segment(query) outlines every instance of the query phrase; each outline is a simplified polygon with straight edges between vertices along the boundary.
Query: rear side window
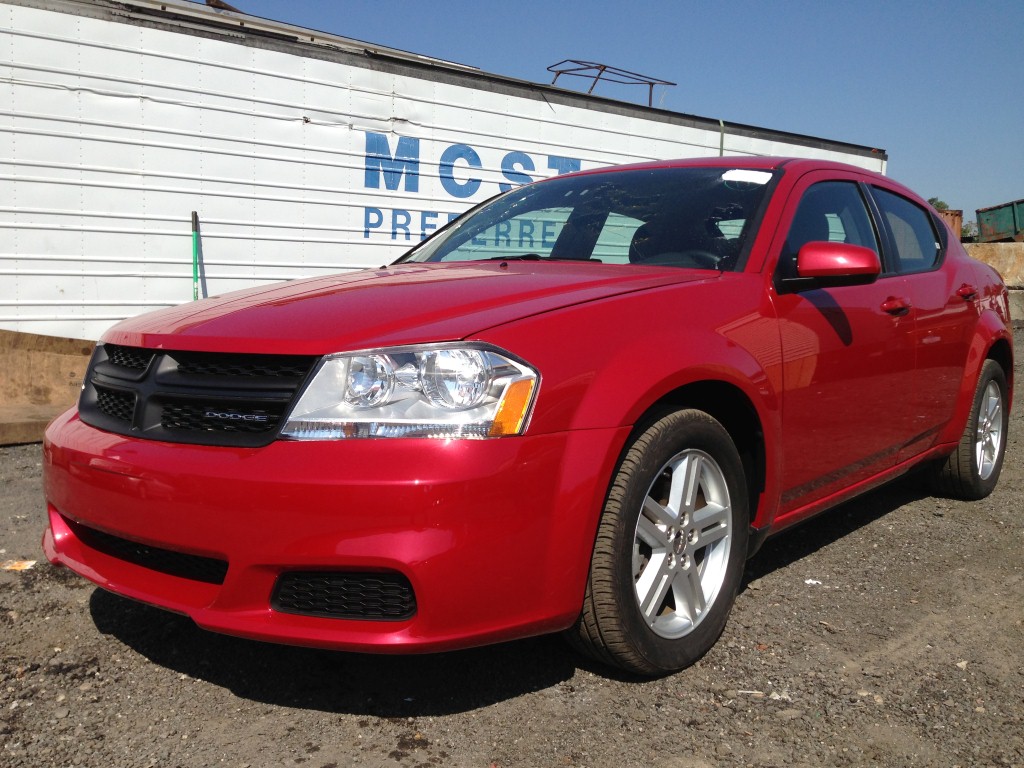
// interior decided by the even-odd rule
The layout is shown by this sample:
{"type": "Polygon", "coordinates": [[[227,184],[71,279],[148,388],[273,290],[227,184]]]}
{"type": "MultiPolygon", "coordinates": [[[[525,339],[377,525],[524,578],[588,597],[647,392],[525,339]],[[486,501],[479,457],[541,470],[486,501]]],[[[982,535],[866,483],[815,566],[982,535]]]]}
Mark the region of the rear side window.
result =
{"type": "Polygon", "coordinates": [[[941,250],[939,239],[928,213],[916,204],[900,196],[875,186],[873,190],[875,198],[890,230],[896,252],[895,271],[902,273],[908,273],[929,270],[937,264],[941,250]]]}

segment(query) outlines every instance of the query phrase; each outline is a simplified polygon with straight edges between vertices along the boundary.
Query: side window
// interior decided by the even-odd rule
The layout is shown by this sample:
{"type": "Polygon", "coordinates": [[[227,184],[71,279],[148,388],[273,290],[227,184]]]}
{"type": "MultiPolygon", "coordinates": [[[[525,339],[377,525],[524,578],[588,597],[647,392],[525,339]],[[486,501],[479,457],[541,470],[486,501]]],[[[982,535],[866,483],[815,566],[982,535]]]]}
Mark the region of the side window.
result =
{"type": "Polygon", "coordinates": [[[780,260],[780,277],[796,277],[796,259],[801,247],[809,242],[839,242],[867,247],[878,253],[878,242],[864,201],[856,182],[831,181],[814,184],[804,193],[788,233],[780,260]]]}
{"type": "Polygon", "coordinates": [[[905,273],[924,271],[936,266],[941,250],[941,245],[928,213],[915,204],[900,196],[883,189],[875,187],[873,192],[892,234],[897,256],[896,272],[905,273]]]}

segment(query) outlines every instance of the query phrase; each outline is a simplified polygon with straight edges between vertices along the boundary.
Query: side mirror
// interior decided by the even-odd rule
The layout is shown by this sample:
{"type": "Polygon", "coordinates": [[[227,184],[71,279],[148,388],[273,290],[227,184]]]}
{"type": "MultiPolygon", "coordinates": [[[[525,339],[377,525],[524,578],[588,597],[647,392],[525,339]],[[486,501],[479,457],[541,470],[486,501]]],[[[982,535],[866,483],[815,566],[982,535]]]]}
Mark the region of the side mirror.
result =
{"type": "Polygon", "coordinates": [[[835,279],[852,278],[860,279],[869,278],[868,283],[882,273],[878,253],[865,247],[843,243],[809,242],[800,249],[797,260],[797,272],[799,277],[835,279]]]}
{"type": "Polygon", "coordinates": [[[788,292],[818,288],[867,284],[873,282],[881,273],[881,264],[877,253],[866,247],[841,243],[814,241],[802,246],[797,256],[796,272],[798,276],[782,279],[780,287],[788,292]]]}

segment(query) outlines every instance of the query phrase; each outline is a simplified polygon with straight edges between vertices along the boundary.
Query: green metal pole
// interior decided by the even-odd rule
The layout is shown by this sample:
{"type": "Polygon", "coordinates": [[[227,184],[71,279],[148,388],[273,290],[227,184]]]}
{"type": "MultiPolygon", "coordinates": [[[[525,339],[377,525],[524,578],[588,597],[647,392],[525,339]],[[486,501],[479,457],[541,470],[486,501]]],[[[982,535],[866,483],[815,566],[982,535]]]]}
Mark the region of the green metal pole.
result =
{"type": "Polygon", "coordinates": [[[199,224],[197,211],[193,211],[191,215],[192,227],[192,265],[193,287],[193,301],[198,300],[199,296],[199,224]]]}

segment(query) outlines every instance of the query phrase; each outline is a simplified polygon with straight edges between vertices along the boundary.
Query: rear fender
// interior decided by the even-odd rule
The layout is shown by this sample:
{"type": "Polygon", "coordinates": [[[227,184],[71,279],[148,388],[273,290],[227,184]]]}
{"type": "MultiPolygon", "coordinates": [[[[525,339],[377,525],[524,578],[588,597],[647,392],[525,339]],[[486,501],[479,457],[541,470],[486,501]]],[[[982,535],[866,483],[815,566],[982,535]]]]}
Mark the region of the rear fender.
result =
{"type": "Polygon", "coordinates": [[[1005,345],[1005,354],[1009,355],[1010,365],[1004,371],[1007,380],[1008,392],[1008,408],[1011,404],[1013,396],[1013,369],[1012,358],[1013,342],[1007,318],[993,308],[983,309],[976,326],[974,336],[969,349],[962,382],[958,392],[956,405],[952,417],[939,437],[938,443],[952,445],[958,443],[966,426],[972,405],[977,384],[984,362],[992,356],[992,350],[998,345],[1005,345]]]}

